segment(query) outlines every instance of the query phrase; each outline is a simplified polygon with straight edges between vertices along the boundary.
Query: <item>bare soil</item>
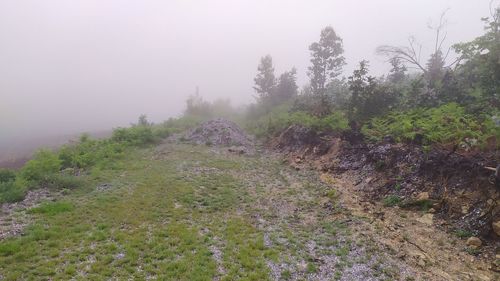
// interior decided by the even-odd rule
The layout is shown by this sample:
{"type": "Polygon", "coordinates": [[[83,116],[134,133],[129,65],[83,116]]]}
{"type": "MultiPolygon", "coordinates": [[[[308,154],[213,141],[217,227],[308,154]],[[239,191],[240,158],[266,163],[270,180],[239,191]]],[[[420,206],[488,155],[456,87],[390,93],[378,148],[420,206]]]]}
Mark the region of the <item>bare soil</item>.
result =
{"type": "Polygon", "coordinates": [[[500,219],[500,193],[491,180],[491,172],[487,171],[484,166],[496,166],[494,155],[477,154],[473,155],[465,155],[447,150],[435,148],[425,153],[420,147],[389,142],[373,145],[365,144],[358,135],[353,134],[345,136],[325,135],[318,135],[305,128],[292,126],[270,142],[271,147],[285,153],[290,164],[297,169],[305,169],[311,167],[323,172],[323,178],[333,178],[337,189],[341,190],[348,208],[362,215],[368,216],[372,222],[380,221],[383,236],[379,235],[381,243],[386,244],[399,256],[411,263],[422,266],[426,272],[440,276],[446,280],[463,280],[467,274],[487,275],[500,270],[500,244],[498,235],[492,230],[492,224],[500,219]],[[478,236],[483,243],[480,249],[468,247],[464,236],[478,236]],[[389,198],[397,201],[396,207],[384,207],[381,202],[389,198]],[[472,271],[466,274],[457,274],[467,267],[472,271]],[[470,261],[470,265],[465,265],[464,261],[470,261]],[[454,271],[457,275],[446,275],[454,271]]]}

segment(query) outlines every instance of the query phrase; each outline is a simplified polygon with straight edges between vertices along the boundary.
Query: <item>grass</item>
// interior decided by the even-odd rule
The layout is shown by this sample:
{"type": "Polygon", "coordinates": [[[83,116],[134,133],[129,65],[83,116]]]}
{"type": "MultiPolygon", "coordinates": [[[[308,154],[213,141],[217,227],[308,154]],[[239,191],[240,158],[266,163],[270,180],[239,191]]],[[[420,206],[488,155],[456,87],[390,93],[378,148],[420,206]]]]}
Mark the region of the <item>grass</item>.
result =
{"type": "Polygon", "coordinates": [[[387,195],[383,200],[383,205],[387,207],[391,207],[399,205],[402,201],[402,200],[399,196],[395,195],[387,195]]]}
{"type": "Polygon", "coordinates": [[[69,202],[59,201],[61,202],[49,202],[41,204],[39,207],[31,208],[33,209],[28,210],[28,213],[37,214],[42,214],[50,216],[52,216],[60,213],[72,211],[74,208],[73,204],[69,202]]]}
{"type": "MultiPolygon", "coordinates": [[[[288,265],[276,275],[284,280],[297,277],[307,279],[321,273],[321,265],[306,251],[309,244],[315,241],[317,254],[331,256],[341,260],[332,279],[341,277],[345,269],[354,265],[349,259],[352,248],[363,244],[352,242],[350,224],[330,218],[331,212],[317,206],[326,200],[336,204],[339,199],[338,191],[310,177],[311,171],[296,171],[284,166],[280,161],[263,158],[214,154],[204,146],[170,145],[164,157],[157,157],[156,147],[131,147],[111,166],[94,169],[87,175],[79,177],[79,188],[72,189],[68,187],[58,201],[46,202],[27,210],[32,224],[24,229],[25,234],[0,241],[0,271],[5,280],[108,280],[144,280],[150,278],[166,280],[270,280],[272,275],[269,263],[288,265]],[[301,210],[288,213],[276,204],[290,205],[301,210]],[[111,187],[101,192],[95,189],[104,182],[111,187]],[[301,261],[308,261],[304,271],[297,267],[301,261]]],[[[342,212],[342,207],[337,207],[334,212],[342,212]]]]}
{"type": "Polygon", "coordinates": [[[462,238],[468,238],[474,235],[473,234],[471,231],[470,231],[462,229],[456,229],[458,230],[454,230],[456,231],[454,232],[457,237],[462,238]]]}
{"type": "Polygon", "coordinates": [[[189,167],[188,172],[179,170],[178,164],[189,157],[195,158],[187,164],[237,170],[238,164],[222,159],[213,159],[183,150],[176,153],[176,159],[160,160],[151,163],[152,149],[138,149],[131,152],[122,161],[127,168],[125,177],[120,177],[124,171],[109,169],[85,178],[87,185],[96,185],[101,182],[112,182],[113,189],[102,192],[86,189],[76,190],[60,201],[44,203],[27,211],[36,218],[34,224],[25,230],[25,235],[5,240],[0,242],[0,270],[6,280],[50,278],[56,280],[64,280],[76,276],[85,279],[99,280],[112,278],[121,279],[127,278],[144,279],[148,276],[160,276],[166,280],[211,280],[218,274],[217,265],[209,248],[215,241],[215,237],[224,241],[223,249],[224,257],[222,263],[228,272],[222,280],[246,279],[251,280],[266,280],[268,273],[264,258],[271,252],[263,247],[263,235],[244,217],[233,215],[233,211],[243,202],[246,195],[239,182],[229,174],[215,174],[210,172],[192,173],[193,167],[189,167]]]}

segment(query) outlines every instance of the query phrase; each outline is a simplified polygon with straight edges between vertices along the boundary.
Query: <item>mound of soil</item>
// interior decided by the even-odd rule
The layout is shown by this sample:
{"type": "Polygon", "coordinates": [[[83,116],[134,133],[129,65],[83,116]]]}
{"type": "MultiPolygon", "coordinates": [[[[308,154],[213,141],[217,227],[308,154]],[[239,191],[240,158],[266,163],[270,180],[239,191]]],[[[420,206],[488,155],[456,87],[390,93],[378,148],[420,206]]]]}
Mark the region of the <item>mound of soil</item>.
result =
{"type": "Polygon", "coordinates": [[[234,151],[240,153],[244,153],[252,151],[254,148],[254,140],[242,130],[238,125],[231,121],[220,118],[212,120],[203,123],[197,127],[187,132],[183,137],[184,140],[196,144],[203,144],[211,146],[219,146],[230,147],[230,151],[234,151]]]}
{"type": "Polygon", "coordinates": [[[291,126],[271,142],[272,147],[288,154],[291,164],[299,169],[304,163],[313,164],[317,169],[334,174],[349,174],[360,193],[369,200],[378,201],[390,196],[399,198],[403,207],[429,211],[437,218],[446,221],[446,225],[439,225],[451,231],[464,231],[491,241],[494,247],[499,236],[494,226],[500,221],[500,190],[491,182],[492,172],[484,169],[484,166],[497,167],[495,155],[478,154],[472,155],[465,155],[442,149],[434,148],[426,152],[420,146],[394,143],[389,140],[378,144],[367,144],[361,141],[353,141],[351,136],[338,137],[325,135],[320,136],[301,126],[291,126]]]}

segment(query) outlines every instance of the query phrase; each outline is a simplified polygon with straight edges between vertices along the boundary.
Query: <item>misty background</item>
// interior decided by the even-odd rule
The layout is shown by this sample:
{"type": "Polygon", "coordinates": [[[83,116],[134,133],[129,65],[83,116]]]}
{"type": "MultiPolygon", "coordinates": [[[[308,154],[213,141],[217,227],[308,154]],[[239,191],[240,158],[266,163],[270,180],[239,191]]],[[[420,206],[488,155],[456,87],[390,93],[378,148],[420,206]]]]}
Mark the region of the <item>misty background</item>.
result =
{"type": "Polygon", "coordinates": [[[11,151],[25,141],[53,136],[66,136],[82,132],[102,132],[118,126],[127,126],[143,113],[152,121],[158,122],[182,113],[186,98],[195,92],[197,86],[204,99],[230,98],[234,106],[254,101],[253,81],[260,58],[267,54],[272,55],[278,73],[296,66],[298,73],[298,84],[303,86],[307,82],[306,70],[310,63],[308,46],[318,39],[322,28],[330,24],[343,40],[347,65],[342,75],[348,76],[362,59],[369,59],[372,75],[383,75],[391,66],[374,53],[378,45],[406,45],[408,37],[412,35],[423,45],[422,59],[432,52],[435,33],[426,26],[447,9],[447,38],[444,49],[455,43],[470,40],[483,33],[483,24],[479,19],[490,15],[489,0],[353,1],[275,1],[271,0],[217,1],[174,0],[166,1],[84,0],[46,0],[42,1],[2,0],[0,4],[0,146],[0,154],[11,151]]]}

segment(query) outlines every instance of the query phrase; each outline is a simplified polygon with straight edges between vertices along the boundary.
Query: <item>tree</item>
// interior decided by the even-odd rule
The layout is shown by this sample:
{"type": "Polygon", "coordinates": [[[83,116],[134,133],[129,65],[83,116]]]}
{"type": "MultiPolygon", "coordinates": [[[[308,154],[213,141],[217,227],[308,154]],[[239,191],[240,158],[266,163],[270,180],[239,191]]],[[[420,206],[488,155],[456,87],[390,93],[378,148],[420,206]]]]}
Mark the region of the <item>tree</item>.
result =
{"type": "Polygon", "coordinates": [[[445,62],[441,50],[437,50],[436,52],[431,55],[426,65],[426,77],[430,88],[434,89],[438,87],[445,73],[445,62]]]}
{"type": "Polygon", "coordinates": [[[292,69],[281,74],[278,80],[278,82],[275,88],[272,92],[272,101],[273,105],[281,104],[287,101],[296,96],[298,91],[298,87],[296,81],[296,69],[292,67],[292,69]]]}
{"type": "Polygon", "coordinates": [[[392,67],[388,76],[388,81],[395,84],[403,82],[407,77],[406,73],[407,69],[405,65],[402,63],[400,59],[396,58],[391,58],[389,61],[392,67]]]}
{"type": "Polygon", "coordinates": [[[210,108],[210,103],[206,101],[200,96],[198,86],[196,89],[196,93],[193,95],[189,96],[189,97],[186,101],[187,106],[185,111],[185,115],[192,116],[196,116],[204,118],[208,118],[212,117],[211,106],[210,108]]]}
{"type": "Polygon", "coordinates": [[[398,60],[405,64],[409,64],[409,67],[415,68],[421,71],[430,83],[431,87],[440,78],[442,78],[445,68],[450,68],[459,61],[457,59],[446,65],[446,61],[452,47],[449,47],[445,54],[442,50],[443,44],[446,39],[447,35],[444,29],[447,25],[447,21],[445,17],[447,10],[443,11],[441,14],[439,20],[435,25],[429,23],[428,27],[435,32],[435,36],[434,49],[426,65],[421,63],[421,55],[422,45],[418,44],[414,37],[410,37],[408,40],[408,46],[396,46],[384,45],[377,47],[376,52],[380,55],[389,57],[389,61],[394,60],[398,60]]]}
{"type": "Polygon", "coordinates": [[[319,98],[319,107],[315,113],[319,115],[324,115],[329,113],[329,109],[328,100],[326,96],[326,90],[329,83],[341,73],[343,65],[345,65],[345,59],[343,56],[343,43],[341,38],[337,35],[332,27],[328,26],[321,31],[319,42],[315,42],[310,45],[309,49],[311,53],[311,60],[312,65],[308,68],[308,75],[310,78],[310,84],[312,92],[319,98]]]}
{"type": "Polygon", "coordinates": [[[262,57],[259,65],[258,66],[258,72],[254,80],[255,83],[254,90],[258,93],[260,101],[263,102],[270,98],[272,92],[276,85],[276,81],[272,59],[271,55],[267,55],[262,57]]]}
{"type": "Polygon", "coordinates": [[[370,118],[383,113],[392,108],[392,107],[397,101],[395,93],[392,92],[390,87],[379,84],[373,76],[368,75],[368,61],[364,60],[359,63],[359,69],[354,70],[353,75],[348,78],[348,84],[351,91],[351,96],[348,109],[350,121],[364,121],[370,118]]]}
{"type": "Polygon", "coordinates": [[[149,126],[152,124],[147,120],[147,116],[145,114],[141,114],[138,119],[138,121],[137,125],[140,126],[149,126]]]}
{"type": "Polygon", "coordinates": [[[463,78],[463,83],[462,88],[468,88],[471,95],[486,105],[500,108],[500,14],[500,7],[496,7],[495,9],[491,9],[491,17],[482,19],[485,23],[485,34],[476,38],[471,42],[456,44],[453,47],[459,55],[460,63],[456,70],[463,78]]]}

